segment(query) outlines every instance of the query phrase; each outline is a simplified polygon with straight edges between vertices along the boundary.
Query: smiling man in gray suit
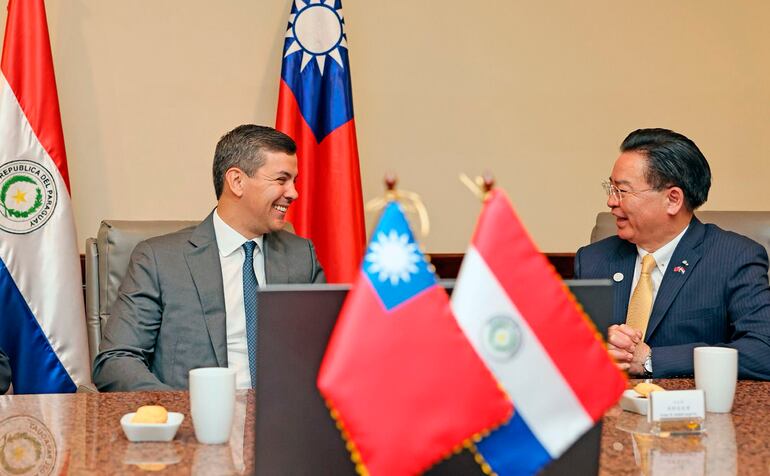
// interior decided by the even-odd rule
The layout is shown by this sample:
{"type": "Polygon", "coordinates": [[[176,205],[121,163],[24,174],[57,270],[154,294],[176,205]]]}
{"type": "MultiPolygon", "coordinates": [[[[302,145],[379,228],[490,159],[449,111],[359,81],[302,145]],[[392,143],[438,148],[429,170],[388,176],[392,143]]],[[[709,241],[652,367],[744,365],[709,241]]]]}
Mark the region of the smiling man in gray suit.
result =
{"type": "Polygon", "coordinates": [[[741,378],[770,380],[770,289],[768,285],[768,258],[765,248],[746,237],[699,221],[692,212],[706,201],[711,183],[710,167],[698,147],[686,136],[664,129],[641,129],[631,133],[622,143],[620,155],[605,186],[608,196],[607,204],[616,218],[618,234],[580,249],[575,260],[575,277],[613,279],[615,290],[615,323],[608,331],[608,350],[620,367],[635,376],[673,377],[693,375],[693,349],[697,346],[725,346],[739,350],[739,374],[741,378]]]}
{"type": "Polygon", "coordinates": [[[94,362],[93,381],[101,391],[158,390],[187,389],[189,369],[214,366],[235,368],[238,388],[250,387],[255,374],[256,336],[256,288],[263,283],[324,283],[325,278],[311,242],[284,230],[286,212],[298,195],[294,185],[297,174],[296,145],[290,137],[271,128],[254,125],[242,125],[223,136],[216,147],[213,170],[217,207],[199,226],[147,240],[136,246],[109,319],[105,325],[99,353],[94,362]]]}

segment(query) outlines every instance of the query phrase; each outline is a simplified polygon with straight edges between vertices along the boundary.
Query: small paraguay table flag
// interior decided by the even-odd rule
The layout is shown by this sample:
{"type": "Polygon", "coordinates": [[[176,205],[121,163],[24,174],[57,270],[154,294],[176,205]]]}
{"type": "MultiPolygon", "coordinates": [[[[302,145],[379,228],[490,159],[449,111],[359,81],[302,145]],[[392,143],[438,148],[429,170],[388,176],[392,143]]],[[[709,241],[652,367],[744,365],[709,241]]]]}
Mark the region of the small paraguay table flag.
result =
{"type": "Polygon", "coordinates": [[[408,475],[420,473],[470,440],[509,419],[513,408],[508,398],[475,352],[451,314],[447,295],[415,242],[400,205],[392,201],[386,207],[374,232],[358,276],[344,303],[325,354],[318,377],[318,386],[347,441],[359,473],[375,475],[408,475]]]}
{"type": "Polygon", "coordinates": [[[276,128],[296,140],[299,172],[297,183],[299,197],[289,210],[288,220],[292,222],[296,233],[313,241],[329,282],[353,282],[366,244],[362,196],[345,25],[340,0],[294,0],[292,5],[288,28],[285,35],[276,128]]]}
{"type": "Polygon", "coordinates": [[[487,197],[470,245],[465,255],[452,297],[454,315],[481,357],[499,380],[512,400],[516,411],[511,421],[482,440],[476,447],[490,469],[499,476],[536,474],[544,465],[560,456],[617,402],[626,386],[626,379],[609,357],[598,333],[548,261],[537,249],[502,190],[492,190],[487,197]]]}

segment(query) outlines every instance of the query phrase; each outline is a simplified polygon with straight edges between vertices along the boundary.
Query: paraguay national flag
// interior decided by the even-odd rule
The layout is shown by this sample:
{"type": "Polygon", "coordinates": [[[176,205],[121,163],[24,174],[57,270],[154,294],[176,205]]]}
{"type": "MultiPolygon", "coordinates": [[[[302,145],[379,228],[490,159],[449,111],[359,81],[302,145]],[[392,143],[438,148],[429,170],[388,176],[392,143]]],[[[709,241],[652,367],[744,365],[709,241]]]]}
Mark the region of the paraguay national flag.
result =
{"type": "Polygon", "coordinates": [[[501,476],[534,474],[543,466],[561,455],[602,417],[605,411],[617,402],[626,385],[625,378],[611,360],[596,331],[545,257],[538,251],[503,193],[494,189],[487,199],[463,262],[452,298],[452,308],[459,323],[482,358],[501,383],[513,401],[515,412],[511,421],[480,442],[477,449],[494,472],[501,476]]]}
{"type": "Polygon", "coordinates": [[[325,354],[318,377],[318,386],[348,441],[360,474],[395,476],[417,474],[451,453],[470,438],[507,420],[511,414],[511,403],[473,349],[452,315],[445,290],[437,285],[437,278],[415,242],[399,204],[391,202],[385,209],[371,241],[359,275],[345,301],[325,354]]]}
{"type": "Polygon", "coordinates": [[[300,196],[290,208],[289,217],[297,233],[313,241],[329,282],[353,282],[363,254],[365,239],[363,206],[352,97],[346,33],[340,0],[294,0],[285,37],[276,127],[297,141],[299,173],[297,187],[300,196]]]}
{"type": "Polygon", "coordinates": [[[41,393],[74,392],[77,385],[90,383],[90,375],[80,266],[70,198],[67,166],[47,24],[43,0],[10,0],[0,70],[0,345],[10,357],[14,393],[41,393]]]}

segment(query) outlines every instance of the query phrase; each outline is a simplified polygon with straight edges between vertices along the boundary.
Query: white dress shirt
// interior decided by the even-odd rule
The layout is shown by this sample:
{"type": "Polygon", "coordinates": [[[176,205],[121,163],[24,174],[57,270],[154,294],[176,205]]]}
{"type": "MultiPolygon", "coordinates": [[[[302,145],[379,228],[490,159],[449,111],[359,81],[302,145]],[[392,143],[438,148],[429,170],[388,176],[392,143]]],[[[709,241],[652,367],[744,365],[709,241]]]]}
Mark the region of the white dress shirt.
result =
{"type": "MultiPolygon", "coordinates": [[[[251,384],[246,333],[243,286],[243,266],[245,255],[242,245],[248,240],[222,220],[216,210],[213,216],[214,229],[219,252],[223,284],[226,315],[226,327],[228,367],[236,370],[236,388],[250,388],[251,384]]],[[[257,245],[253,257],[253,264],[255,273],[260,286],[266,285],[264,258],[262,251],[263,243],[263,235],[252,239],[257,245]]]]}
{"type": "MultiPolygon", "coordinates": [[[[651,275],[653,286],[653,305],[654,303],[661,283],[666,270],[670,263],[673,254],[679,242],[689,227],[689,224],[682,232],[665,245],[657,250],[652,255],[656,263],[656,267],[652,270],[651,275]]],[[[631,297],[639,280],[641,272],[641,259],[649,253],[637,245],[637,255],[632,284],[631,297]]]]}

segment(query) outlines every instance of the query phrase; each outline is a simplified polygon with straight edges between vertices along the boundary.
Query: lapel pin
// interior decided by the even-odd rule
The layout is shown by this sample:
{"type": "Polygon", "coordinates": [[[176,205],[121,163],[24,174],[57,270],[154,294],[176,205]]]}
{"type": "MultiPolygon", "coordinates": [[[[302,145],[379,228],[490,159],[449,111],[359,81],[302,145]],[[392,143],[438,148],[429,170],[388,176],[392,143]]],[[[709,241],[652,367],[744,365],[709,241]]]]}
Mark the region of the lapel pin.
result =
{"type": "Polygon", "coordinates": [[[686,268],[689,264],[687,260],[683,260],[681,264],[684,266],[678,266],[674,267],[673,272],[675,272],[681,274],[685,274],[686,268]]]}
{"type": "Polygon", "coordinates": [[[624,279],[624,275],[622,273],[618,272],[614,274],[612,279],[616,282],[620,282],[624,279]]]}

